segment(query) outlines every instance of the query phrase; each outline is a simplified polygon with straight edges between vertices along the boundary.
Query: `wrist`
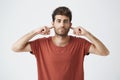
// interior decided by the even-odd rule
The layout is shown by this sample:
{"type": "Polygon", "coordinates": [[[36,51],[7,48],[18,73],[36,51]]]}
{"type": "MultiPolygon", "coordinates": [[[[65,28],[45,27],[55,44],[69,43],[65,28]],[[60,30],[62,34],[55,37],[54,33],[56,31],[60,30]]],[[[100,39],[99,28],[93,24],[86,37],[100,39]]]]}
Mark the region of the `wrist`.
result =
{"type": "Polygon", "coordinates": [[[30,32],[31,34],[35,35],[40,34],[35,30],[34,30],[30,32]]]}
{"type": "Polygon", "coordinates": [[[92,34],[90,32],[86,32],[84,35],[84,36],[88,37],[92,34]]]}

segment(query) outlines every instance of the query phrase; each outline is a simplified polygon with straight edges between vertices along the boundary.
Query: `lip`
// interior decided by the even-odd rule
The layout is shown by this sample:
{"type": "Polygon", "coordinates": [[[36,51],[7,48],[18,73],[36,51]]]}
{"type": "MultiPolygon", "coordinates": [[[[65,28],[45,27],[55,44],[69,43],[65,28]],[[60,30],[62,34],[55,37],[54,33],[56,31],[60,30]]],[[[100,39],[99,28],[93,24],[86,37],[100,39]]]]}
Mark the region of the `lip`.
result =
{"type": "Polygon", "coordinates": [[[59,31],[64,32],[66,30],[64,28],[60,28],[59,31]]]}

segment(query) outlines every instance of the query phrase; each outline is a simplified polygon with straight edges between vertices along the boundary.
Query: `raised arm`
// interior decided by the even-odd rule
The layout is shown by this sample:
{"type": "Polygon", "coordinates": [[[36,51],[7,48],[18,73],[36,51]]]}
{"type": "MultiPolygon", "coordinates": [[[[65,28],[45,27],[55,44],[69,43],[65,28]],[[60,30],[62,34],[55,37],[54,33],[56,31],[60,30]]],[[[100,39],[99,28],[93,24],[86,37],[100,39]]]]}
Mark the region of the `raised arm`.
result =
{"type": "Polygon", "coordinates": [[[82,27],[78,27],[74,28],[72,27],[73,30],[75,35],[81,36],[85,36],[86,37],[91,41],[92,45],[90,46],[89,53],[91,53],[99,55],[105,56],[109,54],[109,51],[103,43],[97,38],[89,32],[83,28],[82,27]]]}
{"type": "Polygon", "coordinates": [[[50,33],[50,29],[52,29],[45,26],[43,27],[41,27],[34,30],[26,34],[15,42],[12,46],[12,50],[15,52],[30,52],[31,50],[31,49],[29,42],[30,38],[31,39],[38,34],[47,35],[50,33]]]}

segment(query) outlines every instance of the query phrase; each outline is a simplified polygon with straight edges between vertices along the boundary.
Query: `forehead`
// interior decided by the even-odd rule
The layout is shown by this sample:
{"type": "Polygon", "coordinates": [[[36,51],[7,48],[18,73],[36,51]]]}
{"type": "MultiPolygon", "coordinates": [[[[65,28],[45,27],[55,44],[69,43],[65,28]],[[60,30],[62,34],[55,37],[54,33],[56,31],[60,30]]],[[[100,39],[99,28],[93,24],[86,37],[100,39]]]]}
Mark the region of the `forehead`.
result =
{"type": "Polygon", "coordinates": [[[56,15],[55,17],[56,21],[58,19],[65,20],[69,20],[69,17],[68,17],[64,15],[56,15]]]}

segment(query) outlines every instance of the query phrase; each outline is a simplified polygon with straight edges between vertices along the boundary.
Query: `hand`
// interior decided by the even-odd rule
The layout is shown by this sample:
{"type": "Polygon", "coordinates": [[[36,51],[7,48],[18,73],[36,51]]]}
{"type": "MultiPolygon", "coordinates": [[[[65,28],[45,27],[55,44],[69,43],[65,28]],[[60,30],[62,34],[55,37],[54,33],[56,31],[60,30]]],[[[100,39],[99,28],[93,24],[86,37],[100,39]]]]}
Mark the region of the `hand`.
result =
{"type": "Polygon", "coordinates": [[[73,33],[76,35],[80,36],[84,36],[89,32],[83,28],[84,27],[78,26],[80,27],[72,28],[73,29],[73,33]]]}
{"type": "Polygon", "coordinates": [[[36,34],[49,35],[50,33],[50,29],[54,28],[53,27],[49,27],[46,26],[42,27],[41,27],[34,30],[36,34]]]}

